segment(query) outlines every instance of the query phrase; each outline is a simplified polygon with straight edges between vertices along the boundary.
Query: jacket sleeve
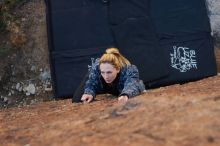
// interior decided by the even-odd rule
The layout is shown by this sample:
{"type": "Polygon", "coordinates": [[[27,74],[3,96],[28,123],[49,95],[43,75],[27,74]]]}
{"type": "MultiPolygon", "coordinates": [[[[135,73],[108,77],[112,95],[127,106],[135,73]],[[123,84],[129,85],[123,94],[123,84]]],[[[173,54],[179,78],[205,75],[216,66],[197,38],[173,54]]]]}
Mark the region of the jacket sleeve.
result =
{"type": "Polygon", "coordinates": [[[98,64],[94,65],[93,65],[90,70],[89,72],[89,76],[88,79],[85,84],[84,90],[84,94],[89,94],[93,96],[93,98],[95,98],[97,89],[99,84],[99,71],[98,64]]]}
{"type": "Polygon", "coordinates": [[[145,87],[143,83],[139,78],[139,74],[138,70],[136,66],[132,65],[133,66],[128,67],[125,76],[124,74],[125,79],[124,83],[124,87],[120,95],[118,96],[126,95],[130,98],[138,95],[145,90],[145,87]]]}

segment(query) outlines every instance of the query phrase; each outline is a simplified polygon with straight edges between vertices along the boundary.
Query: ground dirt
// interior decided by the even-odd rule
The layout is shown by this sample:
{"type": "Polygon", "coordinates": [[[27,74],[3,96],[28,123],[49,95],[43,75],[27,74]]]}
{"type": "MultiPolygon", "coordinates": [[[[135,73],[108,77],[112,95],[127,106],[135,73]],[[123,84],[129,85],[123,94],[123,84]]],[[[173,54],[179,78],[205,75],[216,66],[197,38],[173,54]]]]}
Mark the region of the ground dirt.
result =
{"type": "Polygon", "coordinates": [[[51,101],[40,104],[16,108],[4,109],[0,111],[0,144],[6,146],[46,146],[51,145],[80,146],[119,146],[121,145],[132,146],[219,146],[220,144],[220,99],[220,75],[202,80],[181,85],[174,85],[151,90],[135,98],[131,99],[125,104],[119,104],[116,99],[108,98],[108,95],[97,96],[97,100],[89,104],[72,104],[70,99],[59,101],[51,101]]]}
{"type": "Polygon", "coordinates": [[[13,7],[15,8],[9,11],[13,19],[8,20],[6,29],[4,32],[0,32],[0,58],[1,56],[0,65],[0,108],[5,108],[21,106],[52,100],[53,95],[51,89],[51,78],[48,77],[50,73],[49,57],[49,53],[47,37],[46,16],[46,8],[44,0],[27,0],[22,3],[17,3],[20,5],[13,7]],[[26,91],[24,90],[29,84],[33,84],[35,88],[34,94],[28,95],[26,91]],[[21,90],[16,89],[17,84],[20,84],[21,90]],[[41,75],[45,75],[43,80],[41,75]]]}

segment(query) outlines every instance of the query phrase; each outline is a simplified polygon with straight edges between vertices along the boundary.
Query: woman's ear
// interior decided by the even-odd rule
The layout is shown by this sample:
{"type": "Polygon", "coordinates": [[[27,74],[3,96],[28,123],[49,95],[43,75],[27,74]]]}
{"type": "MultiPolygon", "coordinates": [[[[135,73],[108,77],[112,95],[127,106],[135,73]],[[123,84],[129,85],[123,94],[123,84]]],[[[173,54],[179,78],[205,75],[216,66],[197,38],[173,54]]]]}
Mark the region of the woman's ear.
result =
{"type": "Polygon", "coordinates": [[[116,69],[118,74],[120,72],[120,68],[116,69]]]}

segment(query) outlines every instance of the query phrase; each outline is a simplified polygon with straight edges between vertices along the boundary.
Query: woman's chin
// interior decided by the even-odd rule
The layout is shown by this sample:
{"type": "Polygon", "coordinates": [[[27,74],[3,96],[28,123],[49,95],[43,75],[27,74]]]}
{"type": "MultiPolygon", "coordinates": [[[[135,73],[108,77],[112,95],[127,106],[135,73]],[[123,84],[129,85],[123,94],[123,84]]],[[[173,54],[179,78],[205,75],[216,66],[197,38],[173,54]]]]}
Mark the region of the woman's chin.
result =
{"type": "Polygon", "coordinates": [[[104,81],[109,84],[113,82],[111,81],[104,81]]]}

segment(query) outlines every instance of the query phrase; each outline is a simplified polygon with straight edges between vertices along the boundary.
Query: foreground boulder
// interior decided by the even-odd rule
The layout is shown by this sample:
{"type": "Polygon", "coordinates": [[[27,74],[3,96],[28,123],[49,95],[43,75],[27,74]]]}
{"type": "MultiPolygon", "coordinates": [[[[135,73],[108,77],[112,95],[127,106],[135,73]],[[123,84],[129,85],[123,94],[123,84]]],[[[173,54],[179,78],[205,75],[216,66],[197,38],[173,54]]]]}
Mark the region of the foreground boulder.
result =
{"type": "Polygon", "coordinates": [[[137,97],[130,100],[124,105],[117,103],[117,98],[111,99],[109,95],[102,95],[97,97],[97,101],[87,104],[72,104],[70,100],[54,101],[18,108],[4,109],[0,111],[0,139],[1,145],[7,146],[8,145],[18,146],[31,145],[39,145],[43,146],[54,145],[76,146],[80,145],[85,146],[113,146],[122,145],[131,146],[135,145],[140,146],[191,146],[220,146],[220,76],[216,76],[195,82],[188,83],[183,85],[174,85],[151,90],[137,97]]]}

